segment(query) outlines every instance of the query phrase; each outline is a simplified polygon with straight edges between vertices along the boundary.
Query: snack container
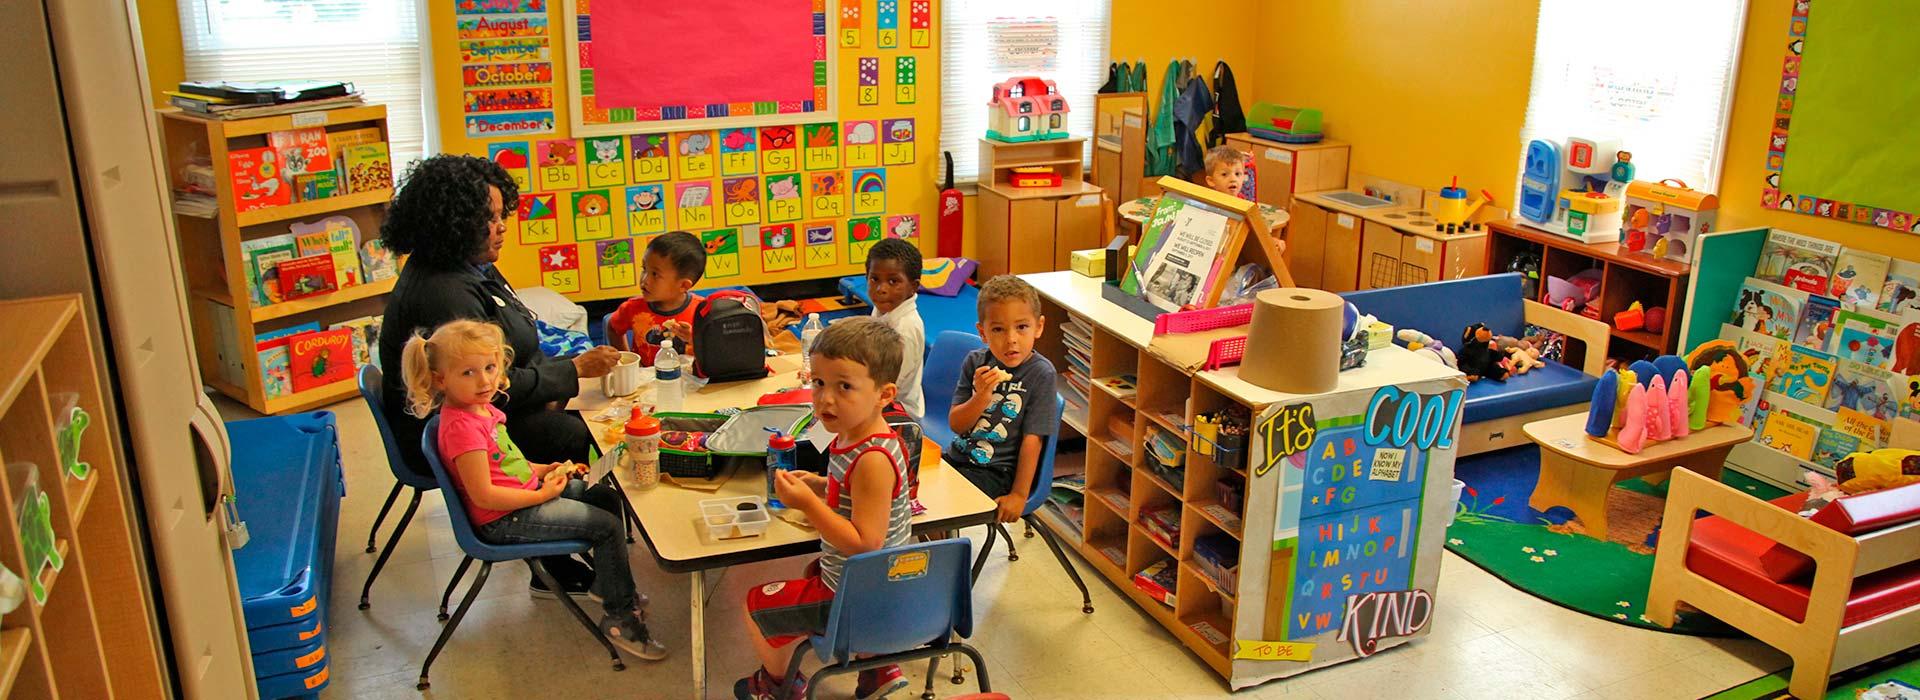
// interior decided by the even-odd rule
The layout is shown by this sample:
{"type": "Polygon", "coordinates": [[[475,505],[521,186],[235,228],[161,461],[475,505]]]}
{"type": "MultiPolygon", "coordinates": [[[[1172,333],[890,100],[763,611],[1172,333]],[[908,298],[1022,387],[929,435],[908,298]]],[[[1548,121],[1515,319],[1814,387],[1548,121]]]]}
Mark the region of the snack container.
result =
{"type": "Polygon", "coordinates": [[[770,518],[762,496],[747,496],[734,498],[708,499],[700,502],[702,522],[713,541],[737,539],[763,535],[770,524],[770,518]],[[743,504],[751,507],[742,509],[743,504]]]}

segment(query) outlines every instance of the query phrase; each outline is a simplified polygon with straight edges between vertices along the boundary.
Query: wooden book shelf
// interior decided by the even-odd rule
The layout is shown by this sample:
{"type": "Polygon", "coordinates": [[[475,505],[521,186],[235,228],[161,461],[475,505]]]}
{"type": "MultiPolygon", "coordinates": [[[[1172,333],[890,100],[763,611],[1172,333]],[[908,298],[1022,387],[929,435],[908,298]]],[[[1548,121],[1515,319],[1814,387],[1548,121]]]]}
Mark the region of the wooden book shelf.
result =
{"type": "Polygon", "coordinates": [[[1533,252],[1541,257],[1540,281],[1535,300],[1546,304],[1546,277],[1555,276],[1565,279],[1587,269],[1602,269],[1599,321],[1607,323],[1611,337],[1619,342],[1610,343],[1609,355],[1620,359],[1635,360],[1676,352],[1685,319],[1684,310],[1690,265],[1629,250],[1618,243],[1585,244],[1573,239],[1528,228],[1510,220],[1488,222],[1487,273],[1505,272],[1510,261],[1521,252],[1533,252]],[[1612,324],[1613,315],[1625,310],[1637,300],[1647,309],[1663,306],[1669,315],[1661,331],[1622,331],[1612,324]]]}

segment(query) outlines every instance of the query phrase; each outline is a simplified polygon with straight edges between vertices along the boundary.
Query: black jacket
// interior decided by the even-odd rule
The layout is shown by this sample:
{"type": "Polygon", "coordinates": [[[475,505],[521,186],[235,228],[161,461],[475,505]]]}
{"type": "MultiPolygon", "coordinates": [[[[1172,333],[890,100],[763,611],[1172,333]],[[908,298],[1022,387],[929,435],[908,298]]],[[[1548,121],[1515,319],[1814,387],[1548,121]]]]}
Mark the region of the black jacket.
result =
{"type": "Polygon", "coordinates": [[[513,353],[506,398],[495,402],[507,414],[546,410],[546,404],[574,397],[578,391],[578,375],[571,360],[551,358],[542,353],[532,313],[515,296],[510,286],[493,266],[482,270],[465,264],[452,269],[437,269],[423,263],[405,264],[387,304],[378,350],[384,372],[383,395],[385,412],[404,459],[420,474],[430,473],[419,451],[424,420],[408,415],[402,368],[403,347],[415,333],[428,335],[444,322],[461,319],[488,321],[500,326],[513,353]]]}

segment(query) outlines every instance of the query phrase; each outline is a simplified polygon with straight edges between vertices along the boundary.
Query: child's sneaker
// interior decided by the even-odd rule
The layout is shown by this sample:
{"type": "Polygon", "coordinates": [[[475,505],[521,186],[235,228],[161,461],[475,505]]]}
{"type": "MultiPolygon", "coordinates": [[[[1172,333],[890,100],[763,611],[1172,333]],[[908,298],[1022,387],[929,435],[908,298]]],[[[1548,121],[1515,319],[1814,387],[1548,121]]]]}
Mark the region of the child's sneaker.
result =
{"type": "Polygon", "coordinates": [[[647,627],[635,613],[629,612],[622,615],[608,615],[600,622],[600,629],[614,646],[620,650],[645,660],[656,661],[664,659],[668,654],[666,647],[651,637],[647,627]]]}
{"type": "Polygon", "coordinates": [[[887,697],[894,693],[906,688],[909,683],[897,665],[889,665],[884,667],[862,671],[858,674],[855,694],[856,700],[867,700],[887,697]]]}
{"type": "Polygon", "coordinates": [[[756,669],[753,675],[737,680],[734,686],[734,697],[738,700],[792,700],[805,697],[807,685],[805,678],[795,678],[793,687],[785,687],[773,678],[765,669],[756,669]]]}

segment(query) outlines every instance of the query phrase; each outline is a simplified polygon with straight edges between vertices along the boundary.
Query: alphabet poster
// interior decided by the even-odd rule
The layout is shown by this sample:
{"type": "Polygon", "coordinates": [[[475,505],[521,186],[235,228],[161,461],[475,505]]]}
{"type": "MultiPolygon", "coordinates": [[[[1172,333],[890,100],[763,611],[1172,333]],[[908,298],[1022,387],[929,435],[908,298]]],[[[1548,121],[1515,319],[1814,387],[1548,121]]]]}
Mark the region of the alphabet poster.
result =
{"type": "Polygon", "coordinates": [[[840,154],[839,139],[839,124],[830,122],[828,123],[805,125],[804,130],[804,168],[809,171],[834,169],[839,167],[840,154]]]}
{"type": "Polygon", "coordinates": [[[883,164],[889,166],[905,165],[913,163],[915,158],[915,121],[909,117],[883,121],[885,128],[882,134],[883,149],[883,164]]]}
{"type": "Polygon", "coordinates": [[[869,250],[883,238],[883,221],[879,216],[848,219],[848,240],[849,254],[848,259],[850,263],[864,265],[867,259],[869,250]]]}
{"type": "Polygon", "coordinates": [[[800,182],[801,175],[797,173],[779,175],[770,175],[765,178],[766,194],[765,221],[769,223],[781,223],[794,222],[803,218],[805,209],[800,182]]]}
{"type": "Polygon", "coordinates": [[[739,229],[729,228],[702,232],[700,236],[707,252],[705,278],[720,278],[736,276],[741,273],[739,229]]]}
{"type": "Polygon", "coordinates": [[[841,171],[808,173],[808,197],[807,216],[816,219],[844,217],[846,210],[846,173],[841,171]]]}
{"type": "Polygon", "coordinates": [[[692,231],[710,228],[715,225],[715,218],[712,211],[712,184],[709,180],[695,182],[680,182],[675,184],[675,191],[676,210],[678,218],[677,228],[692,231]]]}
{"type": "Polygon", "coordinates": [[[531,191],[531,172],[529,166],[531,159],[528,145],[525,141],[488,144],[488,159],[508,172],[520,193],[531,191]]]}
{"type": "Polygon", "coordinates": [[[844,143],[844,157],[846,165],[858,167],[873,167],[879,165],[879,121],[853,121],[846,123],[844,143]]]}
{"type": "Polygon", "coordinates": [[[542,286],[564,293],[580,291],[579,266],[579,258],[574,246],[569,244],[541,246],[538,250],[540,268],[542,272],[542,286]]]}
{"type": "Polygon", "coordinates": [[[852,172],[852,186],[853,198],[852,213],[856,215],[875,215],[884,213],[886,206],[886,171],[882,169],[857,169],[852,172]]]}
{"type": "Polygon", "coordinates": [[[540,190],[563,190],[574,189],[580,186],[577,146],[573,140],[567,139],[539,141],[536,152],[538,156],[536,184],[540,190]]]}
{"type": "Polygon", "coordinates": [[[623,137],[613,136],[583,139],[586,146],[586,182],[588,187],[608,187],[624,185],[627,181],[626,174],[627,168],[623,137]]]}
{"type": "Polygon", "coordinates": [[[662,185],[656,184],[632,185],[626,189],[626,208],[628,219],[628,236],[637,236],[666,233],[665,197],[662,185]]]}
{"type": "Polygon", "coordinates": [[[806,225],[804,255],[806,268],[830,268],[840,264],[834,226],[831,222],[815,222],[806,225]]]}
{"type": "Polygon", "coordinates": [[[793,172],[799,169],[798,143],[795,126],[774,126],[760,128],[760,146],[762,158],[762,171],[769,174],[793,172]]]}
{"type": "Polygon", "coordinates": [[[708,130],[700,132],[675,132],[674,137],[674,155],[677,159],[678,168],[676,177],[682,179],[705,178],[715,175],[714,134],[708,130]]]}
{"type": "Polygon", "coordinates": [[[797,265],[797,246],[795,238],[795,224],[780,224],[761,227],[761,271],[766,272],[785,271],[795,269],[797,265]]]}
{"type": "Polygon", "coordinates": [[[613,217],[611,211],[611,203],[606,190],[575,191],[571,196],[574,237],[580,241],[586,241],[606,239],[614,236],[613,217]]]}
{"type": "Polygon", "coordinates": [[[630,140],[631,168],[631,181],[635,183],[662,182],[670,178],[668,134],[647,134],[632,136],[630,140]]]}
{"type": "Polygon", "coordinates": [[[596,244],[596,264],[599,276],[599,286],[603,289],[613,289],[633,287],[637,284],[636,268],[634,258],[634,243],[630,238],[617,240],[601,241],[596,244]]]}
{"type": "Polygon", "coordinates": [[[520,242],[524,245],[543,244],[557,242],[559,238],[557,199],[554,193],[530,193],[521,195],[515,217],[520,225],[520,242]]]}
{"type": "Polygon", "coordinates": [[[724,219],[726,226],[736,226],[758,224],[761,219],[759,200],[759,178],[750,177],[727,178],[722,181],[724,219]]]}
{"type": "Polygon", "coordinates": [[[914,214],[888,216],[885,237],[912,240],[919,238],[919,216],[914,214]]]}
{"type": "Polygon", "coordinates": [[[746,128],[724,129],[720,131],[721,175],[726,176],[738,176],[754,174],[758,170],[757,138],[755,128],[746,128]]]}

